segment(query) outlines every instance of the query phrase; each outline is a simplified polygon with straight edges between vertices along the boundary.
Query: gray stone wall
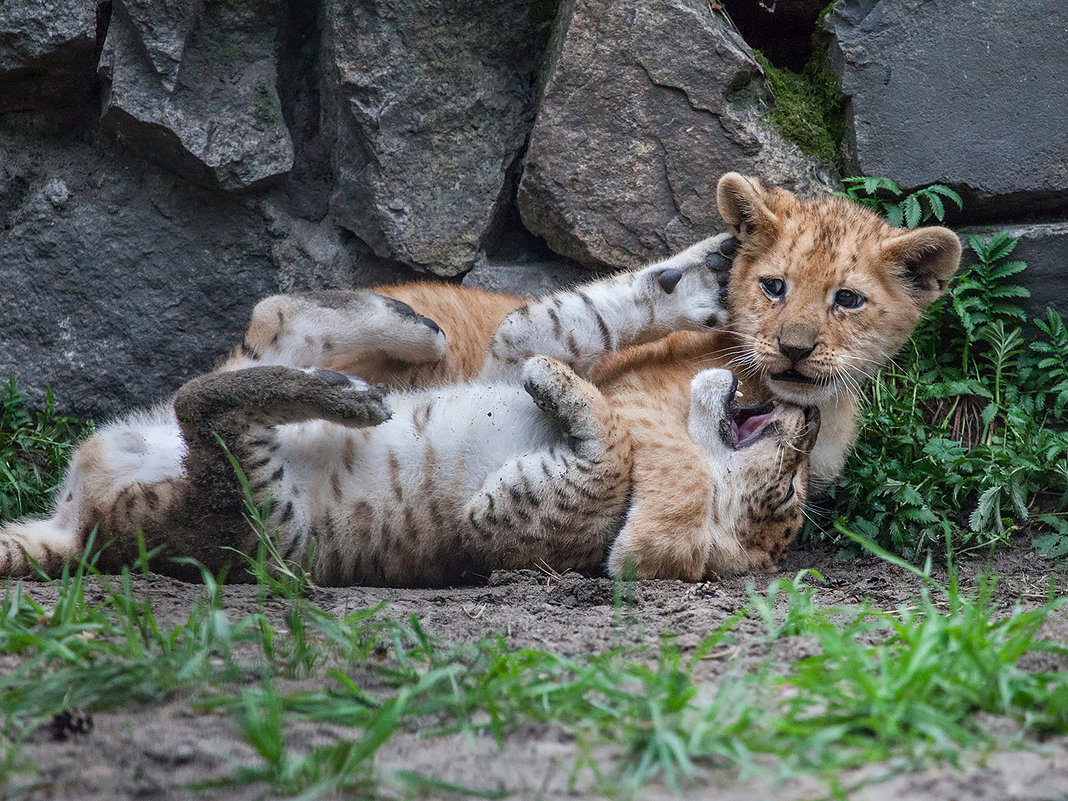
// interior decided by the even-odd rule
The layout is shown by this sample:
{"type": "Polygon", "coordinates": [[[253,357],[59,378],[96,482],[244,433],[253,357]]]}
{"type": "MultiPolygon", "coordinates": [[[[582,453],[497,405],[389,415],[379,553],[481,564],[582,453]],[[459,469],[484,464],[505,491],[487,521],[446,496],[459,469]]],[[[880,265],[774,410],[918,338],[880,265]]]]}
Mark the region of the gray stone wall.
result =
{"type": "MultiPolygon", "coordinates": [[[[275,291],[363,286],[415,278],[453,281],[518,293],[543,293],[597,271],[640,264],[689,244],[719,227],[713,188],[722,171],[743,170],[806,193],[834,189],[838,170],[805,155],[763,118],[773,100],[767,80],[744,38],[718,7],[703,0],[503,0],[499,2],[292,0],[8,0],[0,5],[0,377],[14,372],[32,403],[53,387],[64,410],[99,418],[167,396],[190,376],[207,368],[236,341],[256,298],[275,291]]],[[[1065,200],[1064,13],[1056,3],[1027,13],[989,0],[843,0],[828,21],[834,64],[848,98],[847,169],[917,184],[940,180],[965,192],[971,223],[1031,225],[1022,251],[1038,265],[1045,291],[1034,303],[1063,298],[1065,200]]],[[[778,5],[736,0],[767,16],[778,5]]]]}
{"type": "Polygon", "coordinates": [[[1026,304],[1033,315],[1041,316],[1048,305],[1068,316],[1068,85],[1068,6],[1059,0],[1032,0],[1023,4],[996,0],[840,0],[824,23],[832,38],[829,57],[846,100],[846,172],[891,177],[907,190],[937,182],[947,184],[962,193],[965,211],[950,221],[984,237],[1005,229],[1021,240],[1012,257],[1027,261],[1030,268],[1018,277],[1033,293],[1026,304]]]}

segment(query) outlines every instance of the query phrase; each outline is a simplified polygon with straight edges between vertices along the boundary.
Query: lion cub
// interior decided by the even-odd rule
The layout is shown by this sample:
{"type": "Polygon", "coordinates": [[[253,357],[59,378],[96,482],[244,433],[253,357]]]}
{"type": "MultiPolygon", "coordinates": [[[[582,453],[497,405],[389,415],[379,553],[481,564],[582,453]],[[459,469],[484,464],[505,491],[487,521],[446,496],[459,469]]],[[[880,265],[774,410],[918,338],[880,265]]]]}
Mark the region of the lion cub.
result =
{"type": "MultiPolygon", "coordinates": [[[[635,451],[636,490],[628,518],[613,549],[611,564],[617,569],[625,557],[636,563],[636,575],[691,579],[767,565],[783,552],[779,535],[734,537],[715,524],[732,514],[710,515],[703,487],[713,486],[741,503],[750,484],[717,476],[702,459],[688,432],[691,380],[704,367],[725,367],[738,372],[746,401],[816,406],[820,410],[821,431],[810,456],[811,485],[826,485],[838,475],[855,440],[861,387],[906,342],[925,308],[943,292],[959,265],[962,246],[948,228],[894,229],[871,211],[839,198],[801,198],[733,172],[720,178],[717,194],[718,209],[737,240],[719,240],[705,255],[720,264],[733,257],[728,296],[730,327],[706,332],[679,332],[634,348],[616,343],[588,377],[622,409],[634,410],[630,428],[641,433],[645,446],[635,451]]],[[[441,284],[406,284],[377,290],[433,318],[450,336],[440,351],[429,352],[381,342],[372,347],[348,326],[339,296],[275,296],[257,305],[246,339],[231,359],[230,366],[280,358],[342,370],[397,387],[434,385],[478,374],[500,322],[525,303],[519,298],[441,284]]],[[[541,316],[543,335],[567,343],[559,316],[541,316]]],[[[600,342],[605,334],[594,325],[574,340],[600,342]]]]}
{"type": "MultiPolygon", "coordinates": [[[[611,547],[610,572],[648,571],[650,557],[634,542],[632,517],[657,493],[658,476],[642,468],[642,455],[677,445],[677,458],[693,459],[694,485],[675,488],[684,507],[701,506],[708,570],[738,569],[748,548],[773,558],[796,531],[818,415],[796,406],[737,407],[735,378],[725,370],[701,371],[689,383],[684,437],[658,430],[658,411],[623,388],[603,393],[584,379],[608,352],[645,343],[679,330],[704,330],[727,319],[720,300],[728,262],[708,259],[723,237],[700,244],[671,260],[519,307],[503,320],[494,335],[477,380],[432,389],[389,392],[314,364],[335,348],[438,362],[446,350],[438,324],[393,300],[369,293],[330,293],[289,301],[287,330],[256,358],[236,356],[224,369],[192,380],[179,390],[172,404],[121,420],[102,429],[78,448],[50,519],[10,524],[0,530],[0,575],[27,575],[33,559],[51,574],[82,549],[94,529],[104,568],[136,559],[138,532],[165,556],[191,556],[217,570],[256,548],[256,536],[243,520],[243,498],[226,450],[241,463],[257,505],[270,499],[269,526],[285,559],[307,566],[317,583],[443,584],[502,569],[544,564],[557,569],[596,570],[611,547]]],[[[671,549],[664,549],[664,574],[676,572],[671,549]]]]}

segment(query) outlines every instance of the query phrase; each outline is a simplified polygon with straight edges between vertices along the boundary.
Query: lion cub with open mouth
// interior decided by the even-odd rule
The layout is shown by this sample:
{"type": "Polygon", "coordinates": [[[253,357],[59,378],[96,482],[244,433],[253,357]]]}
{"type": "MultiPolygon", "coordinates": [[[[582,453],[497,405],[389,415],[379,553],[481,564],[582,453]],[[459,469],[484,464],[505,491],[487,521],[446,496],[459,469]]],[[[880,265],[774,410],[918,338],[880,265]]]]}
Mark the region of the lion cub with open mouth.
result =
{"type": "MultiPolygon", "coordinates": [[[[327,350],[321,318],[314,338],[294,329],[273,342],[273,357],[198,377],[179,389],[173,403],[119,420],[95,433],[76,451],[51,518],[13,523],[0,530],[0,575],[28,575],[36,562],[50,575],[81,553],[94,530],[101,567],[114,567],[137,558],[139,533],[168,573],[190,568],[171,565],[165,557],[191,556],[215,570],[241,561],[235,552],[255,553],[258,537],[243,519],[244,496],[226,451],[242,465],[256,504],[270,503],[268,527],[285,559],[306,567],[320,584],[440,585],[484,576],[494,569],[534,566],[595,571],[606,563],[612,574],[673,575],[678,548],[664,546],[659,566],[648,545],[678,532],[642,530],[642,514],[651,504],[679,504],[702,518],[701,574],[728,572],[776,559],[799,528],[810,454],[819,428],[818,410],[787,404],[739,407],[736,378],[724,369],[700,370],[688,384],[685,435],[658,422],[676,412],[623,382],[596,387],[585,378],[606,354],[676,332],[708,330],[727,321],[721,300],[728,261],[712,258],[726,240],[718,236],[656,265],[521,306],[501,321],[476,380],[429,389],[387,392],[362,380],[315,367],[303,347],[327,350]],[[663,488],[650,464],[670,453],[691,463],[692,485],[663,488]]],[[[387,298],[367,292],[316,295],[315,314],[343,316],[344,348],[431,362],[445,354],[444,334],[434,322],[387,298]]]]}

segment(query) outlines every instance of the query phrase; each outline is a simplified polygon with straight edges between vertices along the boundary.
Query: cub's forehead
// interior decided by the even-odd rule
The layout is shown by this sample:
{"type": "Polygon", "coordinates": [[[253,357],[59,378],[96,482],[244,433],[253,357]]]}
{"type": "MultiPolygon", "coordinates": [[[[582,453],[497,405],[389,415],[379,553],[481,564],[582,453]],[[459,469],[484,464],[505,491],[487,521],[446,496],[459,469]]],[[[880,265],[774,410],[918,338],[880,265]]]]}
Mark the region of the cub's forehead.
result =
{"type": "Polygon", "coordinates": [[[837,199],[800,200],[786,212],[779,215],[780,228],[766,259],[789,277],[804,275],[807,281],[822,279],[833,285],[848,280],[881,282],[886,269],[882,252],[882,244],[893,236],[894,230],[875,214],[850,202],[837,199]]]}

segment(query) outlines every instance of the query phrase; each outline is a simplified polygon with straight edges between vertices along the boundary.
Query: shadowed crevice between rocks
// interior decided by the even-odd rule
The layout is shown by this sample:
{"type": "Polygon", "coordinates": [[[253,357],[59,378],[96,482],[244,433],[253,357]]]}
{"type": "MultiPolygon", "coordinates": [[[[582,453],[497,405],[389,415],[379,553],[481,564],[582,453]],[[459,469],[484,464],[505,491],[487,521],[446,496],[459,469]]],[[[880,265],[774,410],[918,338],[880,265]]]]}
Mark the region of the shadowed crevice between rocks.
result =
{"type": "Polygon", "coordinates": [[[324,125],[322,53],[323,49],[323,0],[281,0],[277,89],[283,117],[290,133],[294,152],[294,164],[284,183],[286,193],[293,206],[292,211],[314,222],[322,221],[329,212],[329,199],[333,183],[333,173],[330,161],[331,140],[329,126],[324,125]]]}

